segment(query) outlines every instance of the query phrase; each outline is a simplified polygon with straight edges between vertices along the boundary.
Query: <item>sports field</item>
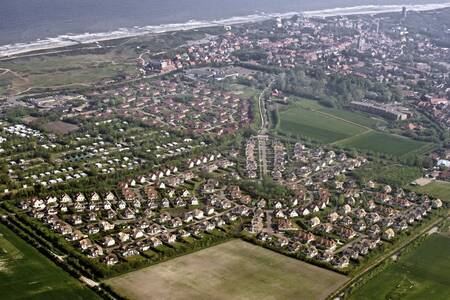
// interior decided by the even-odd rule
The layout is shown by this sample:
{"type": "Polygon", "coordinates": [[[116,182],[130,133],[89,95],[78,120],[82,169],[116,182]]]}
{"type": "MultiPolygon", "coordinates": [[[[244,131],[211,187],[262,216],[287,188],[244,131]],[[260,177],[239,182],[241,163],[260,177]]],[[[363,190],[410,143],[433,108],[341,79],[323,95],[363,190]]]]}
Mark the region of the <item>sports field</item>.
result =
{"type": "Polygon", "coordinates": [[[4,226],[0,223],[0,299],[10,300],[15,299],[99,299],[96,294],[66,273],[4,226]]]}
{"type": "Polygon", "coordinates": [[[420,245],[419,247],[401,257],[394,263],[370,280],[364,285],[355,290],[349,299],[408,299],[412,300],[427,299],[439,300],[449,299],[450,291],[450,255],[450,238],[442,235],[434,234],[420,245]]]}
{"type": "Polygon", "coordinates": [[[346,281],[347,277],[331,271],[323,269],[254,245],[240,240],[233,240],[226,243],[191,254],[187,255],[150,267],[107,280],[108,284],[116,291],[122,295],[132,299],[267,299],[323,299],[330,293],[346,281]]]}

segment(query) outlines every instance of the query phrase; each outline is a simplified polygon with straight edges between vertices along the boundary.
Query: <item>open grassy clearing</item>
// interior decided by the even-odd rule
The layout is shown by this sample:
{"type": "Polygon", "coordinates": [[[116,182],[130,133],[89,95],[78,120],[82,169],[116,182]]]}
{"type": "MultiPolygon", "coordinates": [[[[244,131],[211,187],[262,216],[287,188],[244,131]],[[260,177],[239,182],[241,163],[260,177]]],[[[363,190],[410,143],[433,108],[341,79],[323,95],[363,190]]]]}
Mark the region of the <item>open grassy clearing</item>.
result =
{"type": "Polygon", "coordinates": [[[287,108],[279,109],[280,121],[278,129],[281,133],[299,135],[326,143],[330,143],[356,135],[370,130],[369,128],[334,116],[330,114],[304,108],[298,103],[290,104],[287,108]]]}
{"type": "Polygon", "coordinates": [[[96,294],[66,273],[41,254],[35,249],[22,240],[2,224],[0,224],[0,299],[63,299],[99,299],[96,294]]]}
{"type": "Polygon", "coordinates": [[[280,119],[278,131],[285,134],[291,134],[305,137],[325,143],[330,143],[349,148],[353,148],[398,156],[415,153],[422,153],[434,146],[433,144],[414,140],[408,138],[373,130],[388,123],[384,120],[380,119],[362,113],[324,107],[316,101],[299,98],[295,98],[296,101],[288,106],[280,109],[279,115],[280,119]]]}
{"type": "Polygon", "coordinates": [[[373,127],[385,125],[388,123],[386,120],[367,114],[360,112],[349,111],[341,109],[333,108],[326,107],[318,103],[318,101],[308,99],[295,97],[297,98],[293,98],[297,101],[295,104],[302,108],[312,110],[319,111],[328,114],[332,115],[335,117],[344,119],[348,121],[356,123],[363,126],[369,127],[373,127]]]}
{"type": "Polygon", "coordinates": [[[342,141],[335,143],[340,146],[356,148],[366,150],[398,156],[401,156],[413,152],[420,151],[421,148],[427,147],[431,144],[424,142],[418,141],[403,137],[381,132],[371,131],[365,133],[361,135],[355,136],[342,141]]]}
{"type": "Polygon", "coordinates": [[[323,299],[348,279],[344,276],[276,253],[240,240],[234,240],[223,244],[181,257],[147,268],[110,279],[106,283],[113,287],[118,293],[133,299],[278,299],[323,299]]]}
{"type": "Polygon", "coordinates": [[[408,188],[416,192],[427,194],[433,197],[439,198],[444,201],[450,202],[450,182],[436,181],[435,181],[423,186],[409,186],[408,188]]]}
{"type": "Polygon", "coordinates": [[[47,55],[24,57],[0,61],[0,75],[5,70],[10,70],[2,76],[4,81],[0,80],[0,90],[4,91],[0,96],[4,96],[6,92],[15,93],[29,89],[36,88],[49,88],[67,85],[74,87],[88,85],[106,78],[112,78],[122,73],[127,74],[132,74],[136,73],[135,60],[137,54],[130,52],[117,52],[102,54],[69,54],[47,55]]]}
{"type": "Polygon", "coordinates": [[[434,300],[447,299],[450,294],[450,258],[448,254],[450,250],[450,238],[442,235],[434,234],[426,240],[417,248],[403,255],[395,262],[373,278],[364,285],[358,288],[350,295],[349,299],[432,299],[434,300]]]}

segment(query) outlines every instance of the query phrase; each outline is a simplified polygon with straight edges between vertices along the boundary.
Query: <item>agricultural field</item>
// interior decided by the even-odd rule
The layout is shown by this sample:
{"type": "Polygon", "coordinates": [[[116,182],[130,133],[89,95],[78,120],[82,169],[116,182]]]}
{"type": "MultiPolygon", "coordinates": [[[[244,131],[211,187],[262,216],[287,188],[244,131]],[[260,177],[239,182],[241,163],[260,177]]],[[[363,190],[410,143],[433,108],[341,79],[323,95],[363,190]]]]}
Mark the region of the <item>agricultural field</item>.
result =
{"type": "Polygon", "coordinates": [[[416,192],[427,194],[433,197],[439,198],[444,201],[450,202],[450,183],[448,182],[439,181],[435,181],[423,186],[411,186],[408,188],[416,192]]]}
{"type": "Polygon", "coordinates": [[[351,137],[351,138],[335,143],[340,146],[354,148],[397,156],[400,156],[414,152],[421,151],[421,149],[428,148],[431,144],[419,141],[418,141],[403,137],[381,132],[371,131],[360,135],[351,137]]]}
{"type": "Polygon", "coordinates": [[[18,237],[1,223],[0,226],[0,299],[44,299],[99,299],[96,294],[58,267],[32,247],[18,237]]]}
{"type": "Polygon", "coordinates": [[[435,234],[426,240],[418,247],[400,257],[383,271],[370,280],[364,285],[358,288],[350,295],[349,299],[408,299],[412,300],[417,299],[432,299],[434,300],[447,299],[450,294],[450,259],[448,255],[450,251],[450,237],[441,235],[435,234]]]}
{"type": "Polygon", "coordinates": [[[79,129],[80,128],[76,125],[61,121],[52,121],[54,122],[49,122],[42,125],[41,126],[41,127],[44,131],[60,135],[64,135],[70,133],[79,129]]]}
{"type": "Polygon", "coordinates": [[[106,283],[123,296],[138,300],[143,299],[323,299],[334,290],[346,281],[347,277],[276,253],[240,240],[234,240],[223,244],[181,257],[147,268],[110,279],[106,283]]]}

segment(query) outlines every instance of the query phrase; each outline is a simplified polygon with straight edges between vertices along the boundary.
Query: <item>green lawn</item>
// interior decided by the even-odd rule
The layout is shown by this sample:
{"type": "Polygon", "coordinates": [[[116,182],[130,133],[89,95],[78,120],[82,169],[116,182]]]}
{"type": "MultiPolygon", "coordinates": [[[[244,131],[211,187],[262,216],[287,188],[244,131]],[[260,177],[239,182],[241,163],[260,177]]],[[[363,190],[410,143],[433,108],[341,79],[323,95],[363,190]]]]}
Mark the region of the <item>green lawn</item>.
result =
{"type": "Polygon", "coordinates": [[[48,259],[24,241],[18,237],[4,225],[0,224],[0,299],[10,300],[15,299],[99,299],[95,293],[70,276],[48,259]]]}
{"type": "Polygon", "coordinates": [[[414,140],[404,137],[394,135],[386,133],[374,131],[370,131],[361,135],[355,136],[345,140],[335,143],[340,146],[356,148],[366,150],[398,156],[401,156],[413,152],[418,151],[422,148],[428,147],[431,144],[423,142],[414,140]]]}
{"type": "Polygon", "coordinates": [[[427,194],[433,197],[439,198],[448,202],[450,202],[450,183],[448,182],[434,181],[424,186],[410,186],[409,188],[416,192],[427,194]]]}
{"type": "Polygon", "coordinates": [[[305,102],[290,104],[287,108],[280,110],[280,121],[278,129],[282,133],[298,135],[322,142],[326,143],[330,143],[362,133],[370,129],[367,127],[341,119],[330,114],[315,110],[305,108],[305,102]]]}
{"type": "Polygon", "coordinates": [[[416,152],[422,152],[430,148],[433,144],[413,140],[408,138],[381,132],[375,130],[377,127],[386,125],[387,121],[362,113],[333,108],[324,107],[316,101],[302,98],[294,98],[294,102],[285,107],[280,107],[279,117],[280,121],[277,129],[280,133],[295,135],[308,138],[324,143],[332,143],[344,147],[353,148],[398,156],[409,154],[416,152]]]}
{"type": "Polygon", "coordinates": [[[417,248],[399,258],[399,260],[388,267],[369,281],[364,285],[358,288],[350,295],[349,299],[371,299],[375,300],[380,299],[427,299],[440,300],[449,299],[450,291],[450,251],[450,238],[440,235],[435,234],[426,240],[417,248]]]}

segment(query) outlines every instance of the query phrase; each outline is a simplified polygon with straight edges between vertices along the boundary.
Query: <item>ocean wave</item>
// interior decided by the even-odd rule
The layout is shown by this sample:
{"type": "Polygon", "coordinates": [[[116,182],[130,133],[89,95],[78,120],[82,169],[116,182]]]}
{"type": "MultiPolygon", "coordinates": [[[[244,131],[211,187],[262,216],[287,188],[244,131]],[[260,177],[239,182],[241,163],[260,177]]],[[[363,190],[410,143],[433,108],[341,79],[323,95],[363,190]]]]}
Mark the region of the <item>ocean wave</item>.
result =
{"type": "Polygon", "coordinates": [[[154,33],[160,33],[218,26],[233,25],[245,23],[258,22],[280,17],[281,18],[288,18],[299,14],[308,17],[327,17],[345,15],[370,14],[374,14],[399,11],[405,6],[408,10],[422,11],[440,9],[450,7],[450,2],[449,3],[414,5],[370,5],[334,8],[299,12],[273,13],[262,13],[243,16],[237,16],[229,18],[209,21],[189,20],[189,22],[168,24],[143,26],[143,27],[136,26],[128,28],[120,28],[114,31],[93,33],[88,32],[80,34],[67,34],[45,39],[39,39],[35,41],[27,43],[18,43],[0,46],[0,57],[5,57],[40,50],[47,50],[81,44],[88,44],[103,41],[137,36],[154,33]]]}

